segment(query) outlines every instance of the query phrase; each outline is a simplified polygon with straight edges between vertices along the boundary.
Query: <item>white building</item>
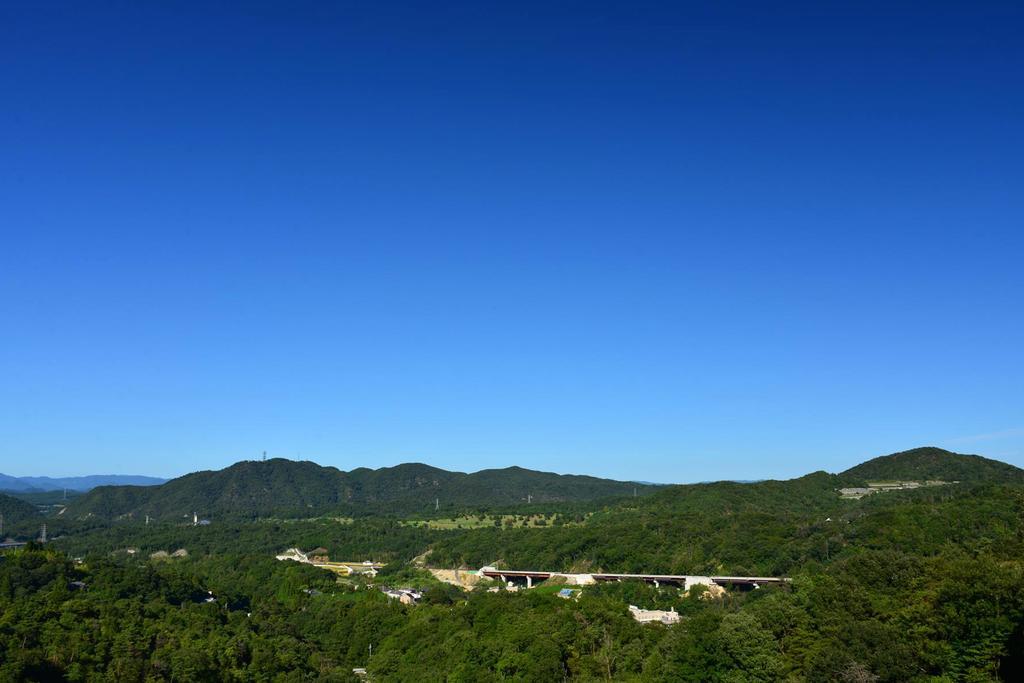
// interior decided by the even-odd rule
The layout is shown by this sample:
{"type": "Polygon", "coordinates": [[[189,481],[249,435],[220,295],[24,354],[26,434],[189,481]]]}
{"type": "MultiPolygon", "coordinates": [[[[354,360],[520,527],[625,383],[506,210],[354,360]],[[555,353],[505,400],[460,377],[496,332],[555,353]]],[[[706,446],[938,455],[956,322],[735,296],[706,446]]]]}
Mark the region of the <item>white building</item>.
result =
{"type": "Polygon", "coordinates": [[[404,588],[399,589],[387,589],[382,591],[390,598],[397,600],[403,604],[415,604],[421,599],[422,595],[420,592],[412,589],[404,588]]]}
{"type": "Polygon", "coordinates": [[[659,622],[668,625],[680,622],[680,615],[673,610],[669,611],[657,610],[646,610],[630,604],[629,610],[634,619],[641,623],[646,623],[659,622]]]}

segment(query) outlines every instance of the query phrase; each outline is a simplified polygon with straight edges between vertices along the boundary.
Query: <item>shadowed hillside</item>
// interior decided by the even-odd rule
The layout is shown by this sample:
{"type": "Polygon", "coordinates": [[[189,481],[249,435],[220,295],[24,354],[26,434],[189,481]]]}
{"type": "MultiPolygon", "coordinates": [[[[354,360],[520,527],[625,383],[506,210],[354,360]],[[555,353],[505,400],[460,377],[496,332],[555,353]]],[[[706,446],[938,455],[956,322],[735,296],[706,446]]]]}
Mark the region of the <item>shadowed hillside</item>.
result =
{"type": "Polygon", "coordinates": [[[0,514],[2,514],[4,523],[6,530],[9,526],[32,518],[39,517],[36,507],[29,503],[5,494],[0,494],[0,514]]]}

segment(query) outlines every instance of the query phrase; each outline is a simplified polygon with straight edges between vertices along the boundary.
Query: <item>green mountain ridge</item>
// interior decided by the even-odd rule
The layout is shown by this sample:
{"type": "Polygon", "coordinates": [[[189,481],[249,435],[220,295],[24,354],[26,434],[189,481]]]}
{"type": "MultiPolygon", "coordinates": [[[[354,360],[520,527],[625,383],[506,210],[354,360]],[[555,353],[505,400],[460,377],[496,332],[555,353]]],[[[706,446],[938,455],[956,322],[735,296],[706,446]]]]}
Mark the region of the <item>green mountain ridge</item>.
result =
{"type": "Polygon", "coordinates": [[[920,447],[871,459],[842,472],[840,477],[864,481],[883,481],[892,480],[915,481],[931,480],[969,482],[1024,482],[1024,470],[1010,464],[976,455],[954,453],[937,447],[920,447]]]}
{"type": "MultiPolygon", "coordinates": [[[[0,513],[3,517],[5,528],[18,523],[35,518],[40,516],[37,510],[36,506],[12,496],[0,493],[0,513]]],[[[2,540],[2,535],[0,535],[0,540],[2,540]]]]}
{"type": "Polygon", "coordinates": [[[169,520],[189,518],[193,515],[244,518],[272,516],[297,517],[325,514],[399,513],[423,513],[438,506],[451,507],[513,505],[530,499],[536,503],[576,502],[653,491],[658,487],[576,475],[562,475],[513,467],[471,473],[452,472],[415,462],[380,469],[358,468],[348,472],[307,461],[274,459],[263,462],[245,460],[222,470],[194,472],[153,487],[123,486],[99,487],[69,504],[65,514],[73,518],[89,517],[114,518],[127,516],[169,520]]]}
{"type": "MultiPolygon", "coordinates": [[[[652,486],[579,475],[561,475],[515,467],[482,470],[472,473],[452,472],[417,462],[376,469],[357,468],[347,472],[308,461],[242,461],[221,470],[194,472],[153,487],[125,486],[99,487],[68,504],[67,518],[142,518],[170,521],[190,519],[194,512],[204,517],[247,519],[272,516],[294,518],[333,514],[356,516],[371,514],[417,515],[432,512],[436,504],[445,509],[492,508],[520,505],[529,499],[534,503],[565,503],[646,494],[634,505],[653,513],[660,510],[667,514],[783,514],[795,508],[827,510],[836,504],[836,489],[873,480],[953,480],[967,484],[1024,482],[1024,471],[1012,465],[974,455],[957,454],[930,446],[874,458],[836,475],[820,471],[787,481],[767,480],[753,483],[721,482],[668,486],[652,486]]],[[[597,516],[620,516],[635,506],[628,504],[597,516]]]]}
{"type": "Polygon", "coordinates": [[[658,572],[662,573],[784,575],[809,563],[825,562],[838,555],[877,546],[933,553],[949,541],[965,547],[997,541],[1006,549],[1018,541],[1011,531],[1024,511],[1020,490],[1022,469],[997,461],[925,447],[877,458],[837,475],[819,471],[789,480],[769,480],[747,484],[726,481],[666,487],[636,501],[627,501],[596,512],[580,526],[508,531],[485,529],[440,539],[432,545],[431,561],[441,566],[479,566],[497,562],[508,567],[535,566],[568,571],[658,572]],[[838,489],[862,479],[939,479],[954,472],[960,484],[893,492],[858,500],[841,500],[838,489]]]}
{"type": "MultiPolygon", "coordinates": [[[[50,662],[44,652],[63,653],[62,641],[84,642],[89,633],[109,633],[113,641],[144,603],[146,616],[167,615],[149,633],[195,632],[195,622],[211,626],[206,650],[244,679],[261,677],[283,648],[302,645],[285,660],[310,669],[309,679],[322,677],[324,662],[345,662],[334,670],[345,681],[351,668],[365,665],[370,641],[375,645],[369,668],[379,680],[494,680],[499,661],[550,662],[544,673],[516,669],[515,680],[723,681],[1021,681],[1024,664],[1024,484],[1014,466],[934,449],[918,449],[877,458],[841,474],[817,471],[798,478],[745,484],[731,481],[662,487],[643,497],[623,497],[563,506],[540,527],[502,523],[503,510],[469,509],[484,524],[442,529],[406,523],[396,515],[360,517],[342,525],[331,519],[234,521],[219,517],[209,526],[54,520],[48,563],[62,559],[54,550],[88,558],[81,568],[38,570],[42,550],[13,554],[9,579],[0,562],[0,607],[6,586],[21,587],[53,575],[29,609],[9,610],[20,630],[3,629],[8,659],[22,656],[27,633],[46,633],[48,649],[35,646],[37,661],[50,662]],[[669,586],[630,581],[587,586],[570,601],[552,595],[559,585],[492,594],[488,585],[467,593],[437,582],[421,565],[439,569],[497,567],[591,573],[788,576],[790,583],[750,591],[735,586],[713,600],[669,586]],[[405,607],[373,590],[359,590],[314,567],[271,559],[285,547],[320,547],[336,559],[373,559],[387,564],[373,583],[422,588],[421,604],[405,607]],[[952,471],[959,481],[845,500],[837,491],[860,475],[904,480],[947,476],[952,471]],[[133,607],[123,618],[109,617],[103,631],[83,616],[82,600],[94,600],[101,615],[100,596],[111,604],[133,607]],[[669,626],[636,624],[626,606],[678,611],[680,623],[669,626]],[[166,591],[195,589],[190,599],[161,600],[151,592],[159,577],[167,577],[166,591]],[[68,611],[41,628],[33,622],[64,595],[68,611]],[[189,551],[189,560],[148,559],[152,553],[179,548],[189,551]],[[89,585],[85,592],[66,591],[68,571],[89,585]],[[263,638],[246,650],[236,649],[237,638],[263,638]],[[487,624],[506,624],[519,623],[513,631],[487,631],[487,624]],[[355,635],[362,638],[355,653],[343,654],[355,635]],[[581,653],[593,653],[593,665],[581,665],[581,653]],[[268,655],[237,658],[259,647],[268,655]],[[744,656],[735,662],[719,656],[734,651],[744,656]],[[182,581],[199,570],[202,582],[182,581]],[[437,676],[424,677],[426,660],[437,676]],[[541,620],[559,614],[561,625],[541,620]]],[[[224,471],[190,474],[175,485],[186,492],[219,491],[226,499],[280,493],[306,479],[351,485],[360,500],[389,493],[394,501],[419,501],[439,490],[468,497],[537,481],[565,482],[561,477],[514,468],[464,475],[417,464],[347,473],[306,463],[241,463],[224,471]]],[[[135,652],[150,653],[153,671],[165,672],[187,640],[183,637],[162,648],[146,635],[135,652]]],[[[124,664],[112,659],[106,670],[124,671],[124,664]]],[[[196,669],[183,667],[179,678],[188,679],[196,669]]],[[[402,502],[377,509],[401,509],[402,502]]]]}

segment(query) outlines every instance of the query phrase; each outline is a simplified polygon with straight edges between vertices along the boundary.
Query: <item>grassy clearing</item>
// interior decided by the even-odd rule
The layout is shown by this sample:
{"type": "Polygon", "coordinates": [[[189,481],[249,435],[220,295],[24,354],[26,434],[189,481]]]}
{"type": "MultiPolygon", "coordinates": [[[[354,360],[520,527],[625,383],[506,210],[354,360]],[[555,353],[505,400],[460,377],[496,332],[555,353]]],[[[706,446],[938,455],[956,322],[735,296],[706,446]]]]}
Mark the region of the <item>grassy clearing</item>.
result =
{"type": "Polygon", "coordinates": [[[268,522],[278,524],[293,524],[309,522],[316,522],[320,521],[333,522],[344,525],[349,525],[355,522],[354,518],[350,517],[324,516],[319,517],[299,518],[279,518],[273,517],[263,518],[257,521],[264,522],[268,522]]]}
{"type": "Polygon", "coordinates": [[[575,522],[559,520],[559,516],[555,514],[549,515],[494,515],[483,514],[479,515],[467,515],[451,518],[444,518],[424,520],[406,520],[401,523],[407,526],[423,526],[433,529],[443,530],[464,529],[475,529],[492,527],[503,528],[539,528],[550,527],[559,525],[568,526],[579,525],[575,522]]]}
{"type": "Polygon", "coordinates": [[[577,595],[581,592],[579,588],[574,586],[569,586],[563,583],[548,584],[548,582],[542,582],[529,591],[533,593],[545,595],[556,595],[560,591],[567,588],[574,590],[576,595],[577,595]]]}

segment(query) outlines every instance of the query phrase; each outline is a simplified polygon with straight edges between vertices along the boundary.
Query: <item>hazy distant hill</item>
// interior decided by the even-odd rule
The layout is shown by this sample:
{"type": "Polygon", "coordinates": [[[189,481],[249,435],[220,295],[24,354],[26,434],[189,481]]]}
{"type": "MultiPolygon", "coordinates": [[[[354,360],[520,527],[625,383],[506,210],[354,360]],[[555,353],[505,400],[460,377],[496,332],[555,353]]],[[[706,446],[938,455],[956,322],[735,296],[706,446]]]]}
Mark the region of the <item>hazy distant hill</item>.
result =
{"type": "Polygon", "coordinates": [[[0,473],[0,491],[25,491],[34,490],[34,487],[23,481],[20,478],[7,475],[0,473]]]}
{"type": "Polygon", "coordinates": [[[10,526],[31,518],[38,517],[39,513],[34,505],[5,494],[0,494],[0,512],[3,516],[5,530],[10,528],[10,526]]]}
{"type": "Polygon", "coordinates": [[[348,472],[310,462],[273,459],[265,462],[243,461],[222,470],[196,472],[155,487],[102,486],[70,503],[67,514],[78,518],[89,514],[109,518],[130,514],[170,520],[182,519],[196,512],[203,516],[249,517],[275,515],[288,516],[308,516],[333,511],[417,512],[433,509],[436,500],[441,506],[510,505],[531,499],[535,503],[585,500],[652,491],[655,487],[590,477],[538,472],[515,467],[471,473],[452,472],[417,463],[378,469],[361,468],[348,472]]]}
{"type": "Polygon", "coordinates": [[[982,482],[987,481],[1007,483],[1024,481],[1024,470],[1009,464],[975,455],[960,454],[934,447],[922,447],[872,459],[847,470],[840,475],[845,479],[855,479],[867,481],[896,480],[933,480],[971,482],[982,482]]]}
{"type": "Polygon", "coordinates": [[[7,491],[47,491],[66,489],[84,492],[99,486],[110,485],[126,485],[147,486],[158,485],[167,481],[160,478],[136,475],[89,475],[85,476],[53,478],[49,477],[14,477],[0,473],[0,490],[7,491]]]}

